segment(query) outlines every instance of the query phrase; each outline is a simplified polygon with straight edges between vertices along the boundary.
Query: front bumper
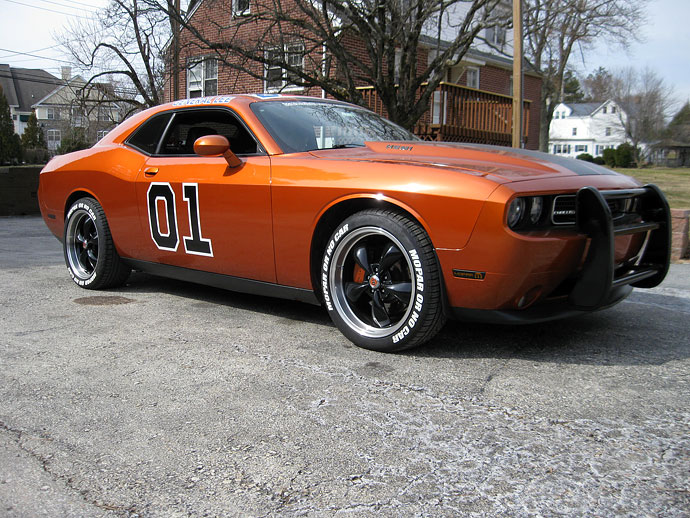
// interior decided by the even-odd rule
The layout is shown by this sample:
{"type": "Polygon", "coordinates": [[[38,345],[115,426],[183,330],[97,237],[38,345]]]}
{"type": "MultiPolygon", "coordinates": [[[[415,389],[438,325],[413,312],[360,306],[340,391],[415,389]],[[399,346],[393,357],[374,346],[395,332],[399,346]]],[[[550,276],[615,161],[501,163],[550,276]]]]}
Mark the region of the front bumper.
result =
{"type": "Polygon", "coordinates": [[[671,227],[669,206],[660,189],[653,184],[638,188],[611,190],[600,190],[593,187],[582,187],[576,194],[577,219],[574,230],[587,240],[586,256],[576,274],[563,281],[552,297],[547,297],[524,309],[512,309],[508,308],[492,309],[450,308],[450,316],[464,320],[517,324],[541,322],[603,309],[616,304],[629,295],[633,287],[650,288],[659,285],[667,275],[670,259],[671,227]],[[615,238],[636,235],[645,241],[638,255],[622,263],[616,263],[615,238]],[[614,218],[609,205],[623,199],[631,200],[635,207],[634,213],[622,218],[614,218]]]}

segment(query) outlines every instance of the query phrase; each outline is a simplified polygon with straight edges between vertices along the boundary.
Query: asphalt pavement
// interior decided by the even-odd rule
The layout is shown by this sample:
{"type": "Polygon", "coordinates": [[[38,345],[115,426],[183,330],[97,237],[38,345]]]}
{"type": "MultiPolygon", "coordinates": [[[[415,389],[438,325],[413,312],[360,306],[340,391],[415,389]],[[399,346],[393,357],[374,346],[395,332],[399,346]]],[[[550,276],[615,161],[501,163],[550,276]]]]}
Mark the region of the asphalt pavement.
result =
{"type": "Polygon", "coordinates": [[[38,217],[0,218],[0,283],[2,287],[0,359],[0,517],[366,516],[503,517],[601,516],[690,517],[690,264],[673,265],[668,279],[657,289],[636,291],[626,301],[607,311],[547,324],[509,327],[450,322],[428,346],[395,355],[357,349],[337,331],[322,308],[281,300],[245,295],[134,273],[124,288],[101,292],[79,289],[68,277],[60,245],[38,217]]]}

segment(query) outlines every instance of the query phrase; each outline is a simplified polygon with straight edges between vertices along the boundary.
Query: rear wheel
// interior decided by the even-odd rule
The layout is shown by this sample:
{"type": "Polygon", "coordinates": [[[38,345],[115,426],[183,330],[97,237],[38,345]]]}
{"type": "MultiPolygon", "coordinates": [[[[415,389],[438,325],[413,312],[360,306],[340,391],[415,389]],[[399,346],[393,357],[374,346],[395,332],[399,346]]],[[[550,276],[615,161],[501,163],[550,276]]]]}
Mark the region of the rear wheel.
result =
{"type": "Polygon", "coordinates": [[[327,244],[322,263],[322,288],[324,300],[334,323],[352,342],[361,347],[382,351],[395,351],[419,345],[432,338],[440,329],[445,321],[442,313],[439,271],[434,251],[428,236],[417,223],[398,213],[386,210],[364,210],[346,219],[336,230],[327,244]]]}
{"type": "Polygon", "coordinates": [[[91,198],[80,198],[70,208],[66,217],[63,243],[65,259],[70,275],[76,284],[87,289],[100,289],[118,286],[124,284],[130,273],[130,268],[123,264],[114,246],[108,224],[103,209],[97,201],[91,198]]]}

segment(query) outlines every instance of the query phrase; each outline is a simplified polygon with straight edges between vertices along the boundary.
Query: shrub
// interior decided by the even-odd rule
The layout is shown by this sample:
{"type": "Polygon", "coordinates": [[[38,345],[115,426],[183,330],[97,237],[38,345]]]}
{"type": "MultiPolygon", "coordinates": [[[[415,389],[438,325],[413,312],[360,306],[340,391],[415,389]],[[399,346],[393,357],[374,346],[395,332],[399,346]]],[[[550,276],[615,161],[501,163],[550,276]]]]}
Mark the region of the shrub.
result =
{"type": "Polygon", "coordinates": [[[605,161],[603,157],[601,156],[597,156],[599,157],[594,157],[593,162],[598,165],[605,165],[605,161]]]}
{"type": "Polygon", "coordinates": [[[594,162],[594,158],[591,154],[585,153],[584,153],[577,155],[577,159],[589,162],[594,162]]]}
{"type": "Polygon", "coordinates": [[[612,167],[616,167],[616,150],[612,148],[607,149],[603,150],[602,158],[606,166],[612,167]]]}
{"type": "Polygon", "coordinates": [[[50,152],[46,149],[38,148],[31,148],[24,151],[24,160],[26,164],[45,164],[50,160],[51,156],[50,152]]]}
{"type": "Polygon", "coordinates": [[[627,143],[622,143],[616,148],[615,155],[615,163],[616,167],[624,168],[628,168],[632,166],[634,161],[634,155],[633,153],[634,149],[632,145],[627,143]]]}

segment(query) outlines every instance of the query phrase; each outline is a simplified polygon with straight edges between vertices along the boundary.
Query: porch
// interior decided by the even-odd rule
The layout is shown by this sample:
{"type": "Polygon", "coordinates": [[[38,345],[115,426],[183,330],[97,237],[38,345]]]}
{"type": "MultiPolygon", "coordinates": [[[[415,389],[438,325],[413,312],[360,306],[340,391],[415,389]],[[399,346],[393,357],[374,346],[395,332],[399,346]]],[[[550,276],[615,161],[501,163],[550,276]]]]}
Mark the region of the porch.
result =
{"type": "MultiPolygon", "coordinates": [[[[420,119],[414,129],[414,133],[424,140],[433,141],[462,142],[511,146],[512,140],[512,97],[449,83],[442,82],[433,94],[430,108],[420,119]]],[[[386,116],[386,110],[373,87],[360,87],[363,97],[371,110],[381,115],[386,116]]],[[[531,100],[523,100],[523,137],[526,142],[528,135],[531,100]]]]}

